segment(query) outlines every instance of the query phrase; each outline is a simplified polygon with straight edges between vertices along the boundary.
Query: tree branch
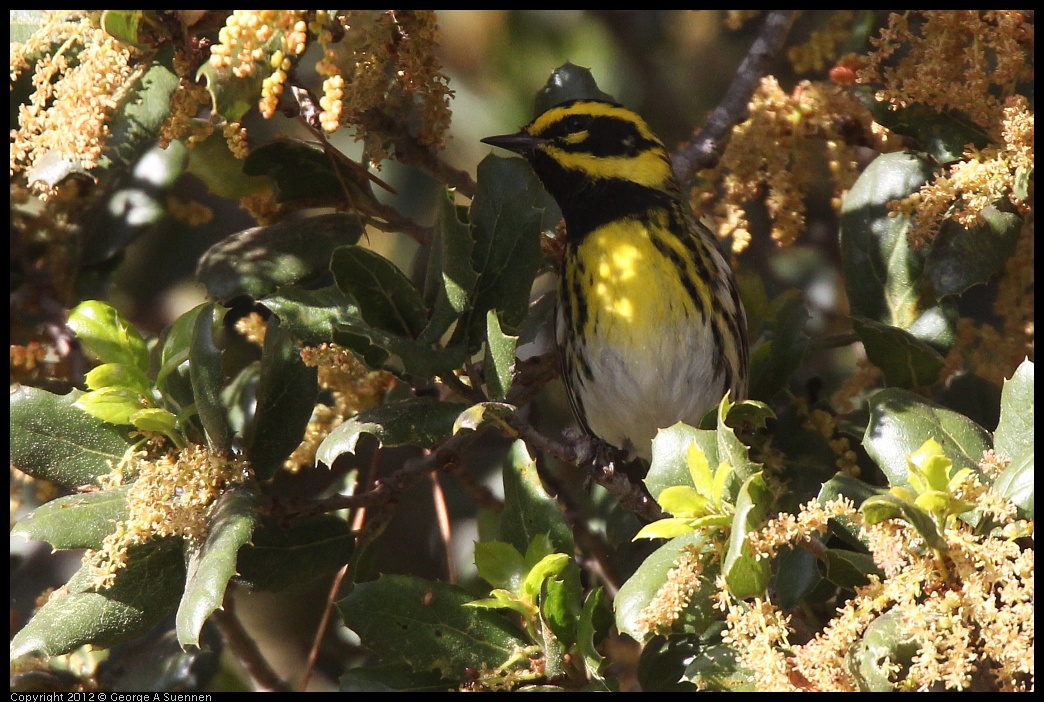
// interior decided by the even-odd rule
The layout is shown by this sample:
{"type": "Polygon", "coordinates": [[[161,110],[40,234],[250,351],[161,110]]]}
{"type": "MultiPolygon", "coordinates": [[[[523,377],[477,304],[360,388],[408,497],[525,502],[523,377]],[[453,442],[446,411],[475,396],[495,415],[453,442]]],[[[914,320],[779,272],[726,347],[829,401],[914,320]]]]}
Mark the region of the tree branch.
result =
{"type": "Polygon", "coordinates": [[[767,73],[769,65],[784,45],[797,14],[797,10],[777,10],[769,13],[757,38],[739,67],[735,77],[724,97],[695,138],[677,152],[672,159],[675,175],[681,183],[688,182],[697,171],[714,167],[720,159],[731,137],[732,128],[749,117],[749,103],[763,76],[767,73]]]}

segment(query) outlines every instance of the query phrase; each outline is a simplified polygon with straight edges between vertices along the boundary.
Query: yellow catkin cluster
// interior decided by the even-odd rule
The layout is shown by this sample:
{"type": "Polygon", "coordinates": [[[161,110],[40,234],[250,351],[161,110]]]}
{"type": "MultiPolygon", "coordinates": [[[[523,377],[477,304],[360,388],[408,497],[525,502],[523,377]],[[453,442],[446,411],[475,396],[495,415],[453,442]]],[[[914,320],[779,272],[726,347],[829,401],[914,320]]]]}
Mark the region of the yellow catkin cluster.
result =
{"type": "Polygon", "coordinates": [[[229,487],[248,481],[251,476],[249,465],[241,459],[225,459],[210,453],[206,447],[190,445],[183,449],[172,451],[154,460],[133,456],[126,467],[111,475],[104,483],[110,486],[119,484],[125,474],[136,473],[138,477],[131,485],[128,495],[128,518],[117,523],[113,532],[106,537],[100,550],[86,552],[84,559],[91,567],[96,588],[108,588],[114,583],[120,569],[126,565],[129,548],[161,537],[176,536],[196,545],[206,536],[210,522],[211,506],[229,487]]]}
{"type": "MultiPolygon", "coordinates": [[[[27,57],[36,56],[32,79],[33,90],[28,103],[19,105],[18,128],[11,133],[10,176],[30,170],[46,155],[79,163],[88,171],[96,166],[107,139],[109,118],[120,102],[123,87],[128,84],[133,73],[132,56],[134,49],[122,44],[94,25],[87,13],[68,11],[48,12],[41,27],[26,44],[11,46],[11,79],[13,83],[29,66],[27,57]]],[[[44,184],[38,182],[37,188],[45,189],[44,184]]]]}
{"type": "Polygon", "coordinates": [[[381,403],[385,394],[395,380],[389,373],[367,369],[350,351],[334,344],[325,343],[315,347],[306,347],[300,352],[306,365],[318,367],[319,386],[330,393],[333,399],[333,405],[318,404],[314,409],[301,443],[284,462],[284,468],[292,473],[315,464],[315,456],[319,446],[329,433],[351,416],[381,403]]]}
{"type": "Polygon", "coordinates": [[[913,195],[893,205],[895,211],[912,215],[911,245],[924,247],[934,236],[943,220],[950,217],[966,227],[980,224],[982,209],[1008,200],[1021,214],[1028,210],[1029,198],[1019,180],[1029,180],[1033,167],[1033,114],[1025,98],[1015,93],[1016,86],[1033,82],[1034,26],[1026,11],[934,10],[891,15],[887,26],[874,41],[875,51],[871,52],[857,75],[860,82],[877,86],[876,99],[897,110],[917,104],[939,113],[953,111],[972,121],[991,142],[983,149],[968,148],[962,160],[950,166],[913,195]]]}
{"type": "MultiPolygon", "coordinates": [[[[958,497],[975,502],[976,508],[1003,525],[989,534],[980,534],[959,519],[952,519],[941,532],[949,547],[944,554],[925,548],[921,536],[908,523],[892,519],[868,526],[850,503],[840,501],[820,508],[814,501],[803,507],[797,516],[777,518],[749,538],[760,555],[767,556],[784,544],[793,544],[813,534],[822,534],[829,517],[842,516],[860,528],[860,540],[866,544],[884,577],[870,575],[868,584],[839,606],[833,619],[805,644],[791,644],[787,616],[769,601],[740,602],[731,597],[724,582],[720,581],[717,606],[727,613],[723,640],[735,649],[738,661],[758,690],[854,691],[860,682],[852,675],[850,654],[875,620],[885,615],[896,620],[894,635],[913,642],[917,650],[905,669],[895,661],[879,663],[900,690],[967,689],[975,684],[1011,691],[1032,689],[1034,677],[1034,606],[1033,551],[1020,545],[1017,538],[1033,533],[1033,523],[1016,519],[1015,507],[972,477],[958,497]]],[[[996,472],[1002,463],[995,456],[985,455],[983,470],[996,472]]]]}
{"type": "Polygon", "coordinates": [[[785,92],[774,77],[766,76],[750,102],[750,117],[734,128],[731,140],[718,166],[718,173],[706,174],[708,186],[695,194],[704,202],[719,197],[709,184],[714,182],[723,194],[714,206],[719,237],[732,239],[733,250],[738,253],[748,247],[751,236],[744,208],[748,202],[764,198],[772,223],[772,238],[781,245],[791,244],[803,233],[805,226],[805,203],[808,191],[821,183],[820,164],[825,154],[829,174],[835,191],[834,204],[839,207],[843,195],[858,176],[856,152],[848,143],[849,132],[857,132],[883,152],[896,148],[888,138],[888,134],[875,126],[867,109],[837,86],[830,83],[803,81],[790,93],[785,92]]]}
{"type": "Polygon", "coordinates": [[[346,125],[358,127],[358,138],[364,139],[366,159],[377,164],[390,154],[393,144],[407,136],[428,147],[439,148],[450,122],[449,100],[452,94],[437,56],[439,37],[434,10],[351,10],[336,13],[317,11],[311,28],[324,54],[315,67],[324,78],[320,123],[325,131],[332,132],[346,125]]]}
{"type": "Polygon", "coordinates": [[[635,619],[634,626],[640,638],[656,633],[667,633],[684,611],[699,585],[705,559],[696,547],[691,546],[683,549],[673,567],[668,571],[665,582],[656,593],[654,597],[635,619]]]}

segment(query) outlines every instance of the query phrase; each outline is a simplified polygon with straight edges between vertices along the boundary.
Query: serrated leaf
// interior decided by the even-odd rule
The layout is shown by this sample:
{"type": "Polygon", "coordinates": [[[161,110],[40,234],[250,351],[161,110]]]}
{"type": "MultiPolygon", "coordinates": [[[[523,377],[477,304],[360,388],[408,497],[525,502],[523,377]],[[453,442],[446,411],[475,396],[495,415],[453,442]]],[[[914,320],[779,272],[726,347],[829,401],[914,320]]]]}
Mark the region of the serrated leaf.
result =
{"type": "Polygon", "coordinates": [[[716,439],[718,448],[717,453],[719,462],[726,462],[730,465],[737,484],[745,482],[760,471],[761,465],[749,460],[749,449],[738,437],[728,422],[735,423],[732,413],[733,409],[755,416],[763,427],[764,418],[774,416],[771,410],[762,403],[746,402],[733,404],[726,395],[718,406],[716,439]]]}
{"type": "Polygon", "coordinates": [[[137,430],[160,433],[165,435],[172,436],[178,432],[178,424],[177,417],[172,413],[166,410],[157,408],[146,408],[133,413],[130,417],[130,422],[137,430]]]}
{"type": "Polygon", "coordinates": [[[409,576],[383,575],[378,580],[357,584],[352,593],[337,603],[345,624],[358,634],[363,644],[383,661],[405,663],[415,670],[441,670],[446,678],[462,679],[466,668],[496,668],[507,663],[527,643],[499,612],[465,606],[473,597],[456,586],[409,576]]]}
{"type": "Polygon", "coordinates": [[[467,405],[459,403],[442,402],[432,398],[422,397],[393,402],[363,411],[334,429],[321,444],[316,455],[317,461],[330,465],[343,453],[354,453],[361,434],[373,434],[383,446],[411,445],[430,448],[451,434],[454,422],[467,405]]]}
{"type": "Polygon", "coordinates": [[[497,400],[501,400],[505,398],[511,386],[515,360],[515,349],[519,337],[505,334],[502,330],[497,314],[495,310],[488,310],[487,316],[485,366],[485,376],[490,398],[497,400]]]}
{"type": "Polygon", "coordinates": [[[77,407],[93,417],[115,425],[130,425],[132,415],[142,408],[144,398],[136,392],[122,388],[112,387],[105,387],[100,389],[85,393],[74,403],[77,407]]]}
{"type": "Polygon", "coordinates": [[[525,575],[522,585],[522,594],[528,596],[532,602],[536,602],[540,596],[545,580],[563,577],[563,574],[569,565],[573,563],[571,556],[561,553],[552,553],[541,558],[525,575]]]}
{"type": "Polygon", "coordinates": [[[911,389],[927,387],[936,381],[944,365],[944,359],[940,353],[905,330],[859,317],[852,317],[853,328],[863,344],[868,359],[883,372],[888,386],[911,389]]]}
{"type": "Polygon", "coordinates": [[[1027,452],[1022,453],[1018,459],[1013,461],[996,480],[993,486],[993,490],[1013,503],[1018,508],[1020,517],[1032,520],[1034,516],[1034,471],[1035,461],[1034,452],[1032,448],[1027,452]]]}
{"type": "Polygon", "coordinates": [[[215,610],[221,608],[228,582],[236,573],[237,554],[242,546],[248,543],[258,519],[258,499],[252,488],[240,485],[226,490],[212,507],[206,539],[188,553],[185,589],[176,617],[176,630],[179,643],[183,646],[200,646],[199,637],[203,624],[215,610]]]}
{"type": "Polygon", "coordinates": [[[279,591],[292,584],[306,582],[324,573],[336,570],[348,562],[354,550],[355,537],[349,524],[343,519],[333,515],[325,514],[300,519],[288,525],[273,520],[262,522],[254,529],[252,541],[238,552],[238,579],[253,589],[279,591]]]}
{"type": "Polygon", "coordinates": [[[85,376],[85,382],[89,390],[95,390],[106,387],[116,387],[128,389],[143,397],[151,397],[152,391],[152,383],[148,376],[136,367],[120,363],[106,363],[91,369],[85,376]]]}
{"type": "MultiPolygon", "coordinates": [[[[582,591],[579,568],[571,557],[565,556],[564,567],[553,576],[545,579],[540,598],[540,613],[541,619],[552,633],[559,653],[563,653],[575,644],[577,637],[577,623],[582,611],[582,591]]],[[[551,647],[545,643],[545,650],[551,647]]],[[[551,637],[545,636],[545,641],[551,637]]]]}
{"type": "Polygon", "coordinates": [[[420,294],[409,280],[392,262],[375,252],[360,246],[352,245],[337,248],[333,253],[331,267],[338,287],[355,300],[366,323],[376,328],[410,338],[416,338],[427,322],[427,312],[420,294]]]}
{"type": "Polygon", "coordinates": [[[709,465],[719,465],[717,437],[717,431],[697,429],[679,422],[671,427],[659,430],[652,443],[652,458],[649,470],[644,480],[647,489],[651,495],[657,495],[673,485],[686,485],[694,487],[688,464],[688,452],[693,443],[697,443],[705,456],[709,465]]]}
{"type": "Polygon", "coordinates": [[[483,541],[475,544],[474,556],[476,568],[479,576],[492,586],[510,591],[514,593],[519,593],[522,582],[526,569],[522,554],[512,545],[502,541],[483,541]]]}
{"type": "Polygon", "coordinates": [[[656,500],[663,510],[675,516],[696,517],[703,516],[711,505],[711,501],[706,497],[689,486],[672,486],[667,488],[658,495],[656,500]]]}
{"type": "Polygon", "coordinates": [[[935,523],[927,512],[922,508],[906,500],[891,494],[873,496],[864,502],[860,509],[868,524],[875,524],[887,519],[902,518],[914,527],[921,535],[929,547],[943,552],[948,551],[949,546],[939,533],[935,523]]]}
{"type": "Polygon", "coordinates": [[[722,571],[730,591],[736,599],[742,599],[763,595],[771,574],[768,559],[756,559],[749,544],[748,533],[762,526],[769,512],[774,507],[774,496],[759,471],[745,481],[737,495],[728,549],[722,564],[722,571]]]}
{"type": "Polygon", "coordinates": [[[77,391],[61,396],[40,389],[22,386],[10,394],[10,464],[30,476],[51,481],[68,489],[95,483],[97,478],[112,471],[112,467],[119,463],[130,446],[123,433],[113,425],[93,417],[74,405],[83,393],[77,391]]]}
{"type": "Polygon", "coordinates": [[[907,239],[910,222],[909,217],[901,214],[893,216],[887,204],[916,192],[932,175],[932,167],[927,160],[909,152],[896,152],[879,155],[862,173],[844,200],[841,213],[840,236],[843,269],[846,289],[853,314],[907,330],[931,305],[927,299],[923,276],[924,255],[910,249],[907,239]]]}
{"type": "Polygon", "coordinates": [[[1014,250],[1022,223],[1022,218],[1015,214],[1001,211],[992,206],[988,206],[981,211],[979,222],[971,227],[964,227],[952,219],[946,222],[938,236],[933,239],[926,262],[925,271],[938,297],[962,293],[974,285],[983,284],[999,272],[1014,250]]]}
{"type": "Polygon", "coordinates": [[[247,229],[232,235],[211,247],[200,259],[196,275],[211,297],[224,301],[243,295],[260,299],[290,285],[311,283],[328,274],[332,253],[337,247],[356,243],[364,232],[357,216],[344,213],[331,213],[299,219],[286,219],[274,224],[247,229]]]}
{"type": "MultiPolygon", "coordinates": [[[[709,547],[704,533],[690,533],[673,539],[662,546],[645,559],[634,573],[622,586],[614,599],[615,621],[619,631],[641,642],[651,635],[639,624],[642,612],[653,600],[659,591],[667,582],[667,574],[675,567],[682,554],[694,550],[699,554],[709,547]]],[[[709,558],[703,568],[698,585],[693,592],[683,613],[674,627],[675,631],[701,632],[718,617],[713,607],[714,579],[718,571],[717,564],[709,558]]]]}
{"type": "Polygon", "coordinates": [[[125,520],[128,515],[127,496],[131,486],[125,485],[113,489],[72,495],[57,498],[42,505],[15,524],[11,531],[11,535],[48,542],[54,550],[81,548],[101,549],[104,538],[114,531],[117,521],[125,520]]]}
{"type": "Polygon", "coordinates": [[[645,525],[634,535],[633,540],[646,539],[671,539],[695,531],[692,518],[685,517],[681,518],[672,517],[658,520],[645,525]]]}
{"type": "Polygon", "coordinates": [[[476,193],[471,206],[472,237],[474,241],[471,264],[477,276],[472,295],[472,309],[465,313],[454,336],[455,340],[467,343],[469,348],[477,348],[483,336],[487,310],[495,309],[505,331],[514,334],[526,315],[532,284],[540,259],[540,219],[542,206],[547,197],[526,162],[516,158],[503,159],[490,155],[479,164],[476,193]]]}
{"type": "Polygon", "coordinates": [[[773,301],[771,308],[770,337],[757,345],[751,350],[749,371],[750,385],[748,396],[753,399],[767,401],[788,387],[791,378],[801,365],[808,350],[809,338],[805,330],[809,317],[804,297],[796,291],[788,291],[773,301]]]}
{"type": "Polygon", "coordinates": [[[544,490],[535,462],[523,441],[518,440],[512,446],[503,464],[504,504],[500,525],[501,539],[510,543],[522,553],[527,553],[537,537],[543,536],[548,539],[550,549],[557,552],[571,554],[574,550],[572,531],[562,514],[560,504],[544,490]]]}
{"type": "Polygon", "coordinates": [[[136,328],[113,307],[101,301],[90,300],[79,304],[69,312],[68,325],[87,348],[103,363],[119,363],[135,368],[142,373],[147,373],[149,366],[149,352],[146,342],[136,328]]]}
{"type": "Polygon", "coordinates": [[[494,423],[498,420],[511,415],[517,408],[510,404],[498,402],[482,402],[471,406],[460,414],[454,424],[453,429],[454,435],[463,430],[475,431],[483,426],[494,423]]]}
{"type": "Polygon", "coordinates": [[[404,664],[377,664],[350,670],[341,676],[338,691],[353,693],[384,692],[446,692],[457,688],[460,682],[447,680],[436,673],[425,671],[416,672],[404,664]]]}
{"type": "Polygon", "coordinates": [[[208,444],[212,451],[222,455],[230,453],[234,436],[226,410],[221,400],[221,391],[224,384],[224,373],[222,368],[221,351],[216,344],[215,327],[219,322],[219,314],[223,314],[223,309],[210,302],[196,317],[190,350],[190,377],[197,411],[206,433],[208,444]]]}
{"type": "Polygon", "coordinates": [[[434,240],[425,281],[424,300],[433,307],[431,317],[419,340],[427,343],[437,343],[450,327],[466,311],[478,277],[472,266],[472,256],[474,243],[470,226],[459,214],[460,210],[454,205],[452,192],[446,191],[439,201],[434,240]]]}
{"type": "Polygon", "coordinates": [[[304,344],[314,345],[331,341],[338,326],[361,318],[358,307],[353,299],[334,285],[315,290],[294,287],[287,287],[259,301],[281,319],[281,327],[288,331],[299,341],[304,344]]]}
{"type": "Polygon", "coordinates": [[[335,342],[352,350],[362,357],[368,367],[387,370],[402,376],[430,377],[451,372],[463,365],[466,355],[463,345],[452,345],[446,348],[432,347],[412,338],[388,332],[365,323],[362,319],[346,321],[338,325],[334,338],[335,342]]]}
{"type": "Polygon", "coordinates": [[[176,608],[184,587],[184,567],[180,539],[168,539],[130,548],[126,566],[121,569],[113,587],[96,592],[93,588],[94,578],[88,566],[81,567],[66,584],[69,593],[48,601],[12,639],[10,649],[11,660],[35,651],[46,656],[56,656],[70,652],[85,644],[90,644],[96,648],[107,648],[143,635],[176,608]]]}
{"type": "Polygon", "coordinates": [[[1028,452],[1032,455],[1034,447],[1034,363],[1024,359],[1010,379],[1005,380],[1001,397],[1001,410],[1000,419],[994,435],[994,447],[997,452],[1005,455],[1012,459],[1020,458],[1028,452]]]}
{"type": "Polygon", "coordinates": [[[246,453],[258,480],[267,480],[281,468],[284,461],[301,442],[318,397],[318,368],[306,366],[290,333],[282,329],[277,317],[269,321],[265,336],[254,420],[247,438],[246,453]]]}
{"type": "Polygon", "coordinates": [[[583,659],[588,678],[597,683],[605,684],[603,669],[605,661],[597,647],[607,635],[612,622],[611,613],[603,589],[599,587],[591,591],[586,597],[577,626],[577,648],[583,659]]]}
{"type": "Polygon", "coordinates": [[[899,389],[887,389],[875,393],[869,400],[870,420],[863,438],[863,445],[888,478],[890,486],[907,485],[907,456],[918,450],[925,440],[932,438],[940,444],[945,455],[953,462],[955,469],[970,468],[978,472],[978,465],[984,450],[990,448],[990,437],[986,431],[962,415],[930,403],[914,393],[899,389]]]}

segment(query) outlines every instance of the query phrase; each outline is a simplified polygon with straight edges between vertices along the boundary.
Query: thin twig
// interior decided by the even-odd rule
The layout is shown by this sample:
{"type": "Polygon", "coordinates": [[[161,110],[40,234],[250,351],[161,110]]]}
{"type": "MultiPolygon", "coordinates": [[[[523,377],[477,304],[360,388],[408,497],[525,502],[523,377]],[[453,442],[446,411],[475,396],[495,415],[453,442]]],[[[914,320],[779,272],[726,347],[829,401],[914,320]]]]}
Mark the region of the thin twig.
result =
{"type": "Polygon", "coordinates": [[[763,76],[767,73],[770,64],[784,45],[797,14],[797,10],[777,10],[769,13],[759,34],[738,69],[736,75],[724,97],[695,138],[673,155],[672,162],[675,174],[681,183],[688,182],[697,171],[714,167],[720,159],[731,137],[732,128],[749,117],[749,103],[763,76]]]}
{"type": "Polygon", "coordinates": [[[212,619],[221,632],[228,647],[251,680],[256,691],[291,691],[290,685],[276,674],[265,659],[252,636],[247,632],[235,614],[230,594],[224,600],[224,609],[215,610],[212,619]]]}

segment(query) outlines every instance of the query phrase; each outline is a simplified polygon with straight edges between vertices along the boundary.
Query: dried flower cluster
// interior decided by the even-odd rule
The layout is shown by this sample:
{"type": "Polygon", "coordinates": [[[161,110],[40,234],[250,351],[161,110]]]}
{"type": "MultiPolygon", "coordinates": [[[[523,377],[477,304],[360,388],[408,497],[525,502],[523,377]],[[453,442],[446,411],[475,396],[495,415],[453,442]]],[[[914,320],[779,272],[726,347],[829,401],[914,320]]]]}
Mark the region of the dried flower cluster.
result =
{"type": "MultiPolygon", "coordinates": [[[[1034,678],[1033,551],[1020,546],[1016,539],[1033,531],[1032,523],[1016,519],[1012,505],[975,481],[961,497],[975,500],[976,507],[1005,525],[983,536],[958,519],[950,520],[943,534],[949,549],[944,553],[925,548],[916,530],[904,522],[890,519],[873,525],[866,524],[850,503],[839,501],[823,506],[811,501],[796,515],[783,515],[749,537],[762,556],[771,556],[777,548],[822,534],[829,518],[843,517],[860,527],[860,539],[866,543],[883,577],[871,576],[869,584],[856,590],[855,596],[843,603],[826,627],[805,644],[794,645],[788,616],[769,601],[740,602],[731,597],[723,582],[719,585],[718,606],[726,612],[727,631],[723,635],[758,690],[790,690],[851,691],[859,689],[853,670],[860,663],[856,647],[878,621],[887,621],[915,651],[909,661],[877,661],[878,673],[902,690],[967,689],[974,685],[1003,690],[1032,690],[1034,678]]],[[[985,456],[984,469],[994,459],[985,456]]]]}
{"type": "Polygon", "coordinates": [[[131,59],[135,49],[120,43],[99,28],[89,14],[78,11],[55,11],[46,13],[44,25],[24,44],[11,44],[11,80],[12,86],[23,72],[32,69],[32,91],[28,103],[19,105],[18,128],[11,133],[10,162],[11,177],[39,166],[44,158],[77,162],[86,170],[94,169],[102,153],[108,133],[108,121],[134,71],[131,59]]]}
{"type": "Polygon", "coordinates": [[[119,570],[125,566],[129,547],[172,535],[196,545],[207,533],[212,505],[228,488],[250,480],[251,472],[247,463],[240,459],[225,459],[210,453],[204,446],[190,445],[178,451],[172,451],[154,460],[139,456],[132,457],[126,466],[106,477],[106,487],[118,486],[126,474],[137,473],[137,478],[130,486],[127,500],[129,513],[128,518],[117,523],[113,532],[106,537],[99,551],[88,550],[83,560],[91,566],[96,588],[107,588],[113,584],[119,570]]]}
{"type": "Polygon", "coordinates": [[[719,236],[732,238],[734,252],[742,252],[749,244],[751,236],[744,207],[751,201],[763,198],[772,221],[772,238],[781,245],[791,244],[803,233],[805,226],[805,199],[809,189],[828,176],[834,185],[835,205],[840,208],[841,197],[858,176],[856,152],[850,142],[852,133],[861,134],[859,142],[873,142],[879,151],[893,150],[886,131],[874,123],[868,110],[851,95],[828,83],[803,81],[788,95],[773,76],[763,79],[750,104],[750,117],[734,128],[732,138],[717,168],[718,173],[708,175],[706,188],[696,193],[701,202],[716,197],[709,185],[716,182],[722,193],[714,207],[719,236]],[[822,173],[824,150],[828,172],[822,173]]]}

